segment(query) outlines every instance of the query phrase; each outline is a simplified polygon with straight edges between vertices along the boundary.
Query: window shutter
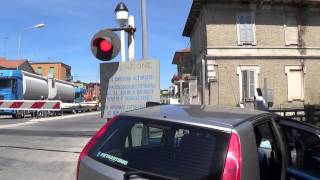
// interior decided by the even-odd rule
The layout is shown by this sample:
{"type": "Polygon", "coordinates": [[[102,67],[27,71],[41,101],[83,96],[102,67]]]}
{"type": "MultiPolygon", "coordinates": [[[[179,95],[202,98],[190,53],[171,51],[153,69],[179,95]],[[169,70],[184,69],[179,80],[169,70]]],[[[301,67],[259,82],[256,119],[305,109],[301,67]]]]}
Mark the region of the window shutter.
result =
{"type": "Polygon", "coordinates": [[[251,70],[244,70],[246,71],[242,71],[242,90],[243,98],[245,101],[250,100],[254,100],[255,92],[255,71],[251,70]]]}
{"type": "Polygon", "coordinates": [[[291,69],[287,75],[288,79],[288,99],[289,101],[296,100],[302,100],[303,98],[303,71],[301,70],[291,69]]]}
{"type": "Polygon", "coordinates": [[[253,33],[252,15],[239,15],[238,17],[239,29],[240,43],[253,43],[254,39],[253,33]]]}
{"type": "Polygon", "coordinates": [[[296,16],[286,16],[286,22],[285,37],[286,45],[297,45],[298,43],[299,36],[298,35],[299,31],[298,30],[298,25],[296,16]]]}
{"type": "Polygon", "coordinates": [[[254,71],[249,71],[249,86],[250,92],[249,92],[250,94],[249,95],[250,99],[254,99],[255,93],[255,82],[254,75],[254,71]]]}
{"type": "Polygon", "coordinates": [[[246,101],[248,98],[248,80],[247,71],[242,71],[242,93],[243,101],[246,101]]]}
{"type": "Polygon", "coordinates": [[[189,85],[189,96],[190,94],[193,98],[194,97],[198,96],[197,85],[197,80],[195,79],[196,80],[192,79],[194,80],[190,80],[189,85]]]}

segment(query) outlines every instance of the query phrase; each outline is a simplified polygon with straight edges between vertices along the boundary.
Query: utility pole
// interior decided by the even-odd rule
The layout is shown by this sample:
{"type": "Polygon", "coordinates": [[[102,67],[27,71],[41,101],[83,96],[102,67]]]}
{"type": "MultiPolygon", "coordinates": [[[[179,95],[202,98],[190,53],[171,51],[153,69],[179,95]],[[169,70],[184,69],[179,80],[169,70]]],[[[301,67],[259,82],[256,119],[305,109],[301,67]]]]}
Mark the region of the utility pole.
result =
{"type": "Polygon", "coordinates": [[[148,59],[147,50],[148,45],[147,44],[147,13],[146,4],[146,0],[141,0],[141,9],[142,25],[142,48],[143,60],[147,60],[148,59]]]}

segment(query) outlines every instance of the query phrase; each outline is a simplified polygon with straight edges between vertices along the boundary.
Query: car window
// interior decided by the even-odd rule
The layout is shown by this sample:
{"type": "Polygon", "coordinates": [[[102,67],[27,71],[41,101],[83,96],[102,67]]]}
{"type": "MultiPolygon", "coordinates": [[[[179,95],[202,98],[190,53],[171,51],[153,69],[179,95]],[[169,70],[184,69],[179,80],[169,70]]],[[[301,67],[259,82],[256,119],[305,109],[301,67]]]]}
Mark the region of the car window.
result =
{"type": "Polygon", "coordinates": [[[230,134],[225,132],[180,124],[144,119],[125,117],[121,117],[108,128],[106,133],[88,155],[100,162],[118,169],[126,171],[133,169],[150,172],[185,180],[192,179],[220,179],[225,160],[227,147],[230,134]]]}
{"type": "Polygon", "coordinates": [[[320,178],[320,138],[314,134],[297,128],[287,126],[282,124],[281,128],[285,135],[287,151],[289,152],[289,167],[297,170],[304,173],[320,178]]]}
{"type": "Polygon", "coordinates": [[[163,129],[157,127],[147,126],[145,124],[141,123],[138,123],[134,125],[131,130],[131,134],[126,138],[125,146],[126,148],[130,147],[149,146],[156,145],[160,145],[163,134],[163,129]],[[130,142],[131,140],[131,146],[129,142],[130,142]]]}
{"type": "Polygon", "coordinates": [[[280,147],[275,137],[272,126],[270,122],[265,123],[254,126],[254,130],[256,138],[257,148],[258,157],[260,170],[260,179],[262,180],[275,179],[280,179],[281,174],[282,160],[283,159],[281,153],[280,147]]]}

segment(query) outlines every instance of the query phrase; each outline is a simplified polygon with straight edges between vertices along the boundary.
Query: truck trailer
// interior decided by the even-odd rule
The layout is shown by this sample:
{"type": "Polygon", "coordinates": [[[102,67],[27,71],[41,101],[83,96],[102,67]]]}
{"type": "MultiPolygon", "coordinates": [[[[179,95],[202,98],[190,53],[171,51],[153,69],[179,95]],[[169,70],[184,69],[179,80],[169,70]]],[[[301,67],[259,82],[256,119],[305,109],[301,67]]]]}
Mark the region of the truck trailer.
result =
{"type": "Polygon", "coordinates": [[[36,100],[43,100],[48,101],[57,100],[62,101],[61,112],[51,112],[39,110],[28,111],[24,110],[12,110],[8,109],[0,110],[0,115],[12,115],[13,118],[23,118],[26,114],[37,115],[38,117],[39,113],[44,116],[51,115],[55,115],[60,114],[64,111],[70,111],[75,112],[84,111],[88,109],[88,107],[84,105],[83,91],[86,91],[81,88],[76,88],[74,84],[66,81],[58,80],[52,77],[49,78],[27,72],[20,70],[0,70],[0,100],[10,100],[12,101],[17,100],[21,101],[36,100]]]}

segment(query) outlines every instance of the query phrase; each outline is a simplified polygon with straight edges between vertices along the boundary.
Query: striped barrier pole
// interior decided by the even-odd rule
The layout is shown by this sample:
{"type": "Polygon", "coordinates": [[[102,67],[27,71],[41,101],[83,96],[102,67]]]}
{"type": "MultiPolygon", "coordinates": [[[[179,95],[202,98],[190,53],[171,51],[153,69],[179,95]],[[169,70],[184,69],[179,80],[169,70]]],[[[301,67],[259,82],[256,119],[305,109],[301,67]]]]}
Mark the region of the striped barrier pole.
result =
{"type": "Polygon", "coordinates": [[[42,110],[59,111],[61,110],[62,102],[60,101],[50,100],[0,100],[0,110],[42,110]]]}

